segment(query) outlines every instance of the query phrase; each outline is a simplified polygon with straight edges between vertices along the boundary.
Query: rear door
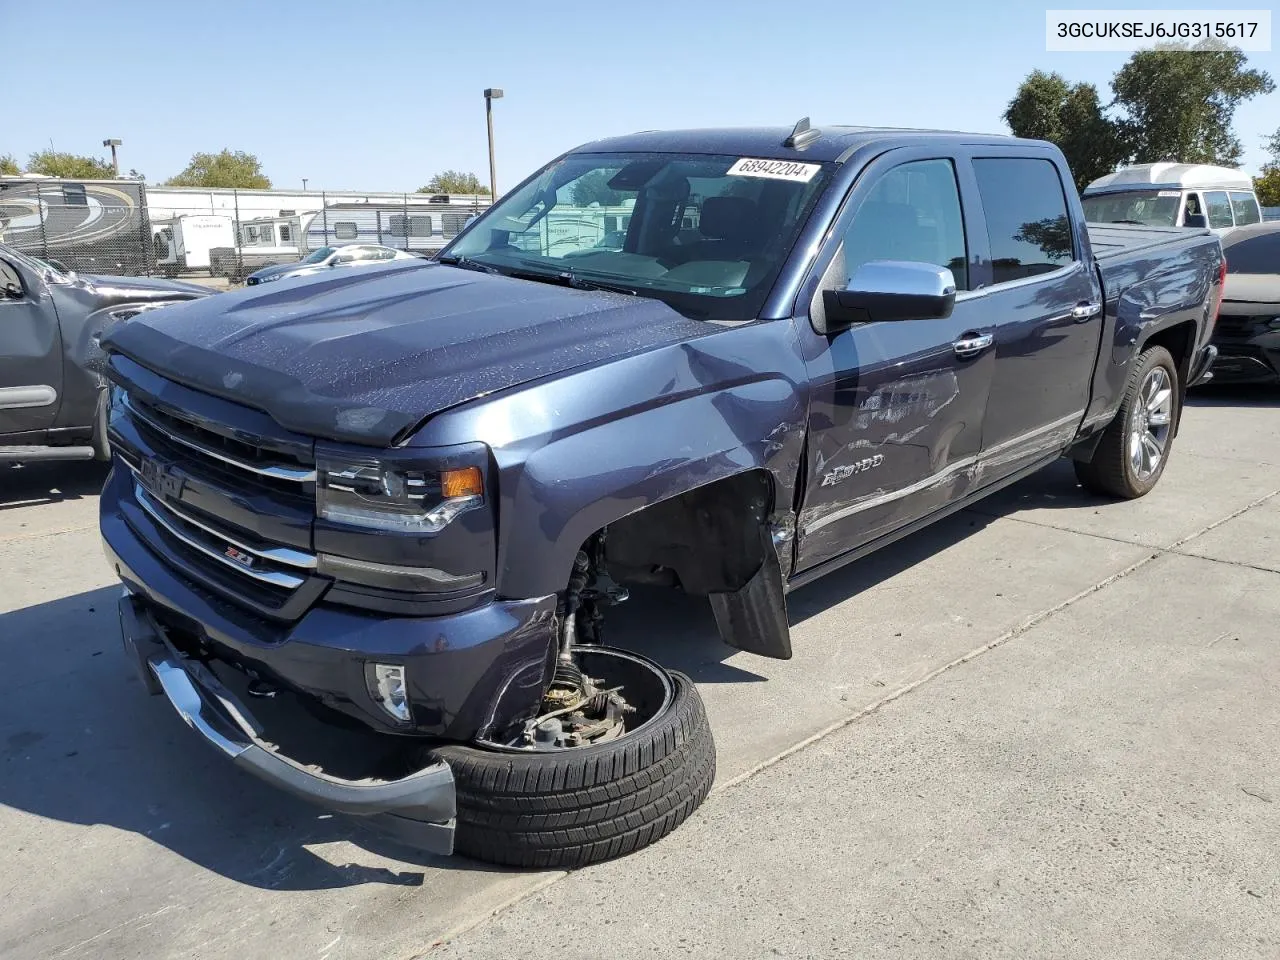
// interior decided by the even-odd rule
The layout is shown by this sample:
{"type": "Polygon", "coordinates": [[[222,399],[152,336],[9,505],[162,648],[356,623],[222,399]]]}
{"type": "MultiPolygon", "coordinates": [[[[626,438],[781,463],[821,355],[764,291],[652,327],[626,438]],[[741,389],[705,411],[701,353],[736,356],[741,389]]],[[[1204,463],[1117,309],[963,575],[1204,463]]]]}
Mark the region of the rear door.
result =
{"type": "Polygon", "coordinates": [[[0,254],[0,435],[42,430],[54,425],[63,384],[63,354],[57,314],[47,288],[38,274],[21,263],[0,254]]]}
{"type": "Polygon", "coordinates": [[[1088,239],[1078,235],[1072,224],[1083,221],[1056,163],[1047,152],[1037,155],[1034,149],[1000,148],[973,156],[971,163],[978,189],[983,226],[977,241],[981,248],[980,289],[963,296],[965,300],[983,304],[981,310],[995,331],[994,370],[984,420],[979,485],[998,480],[1063,449],[1076,434],[1085,413],[1102,334],[1103,310],[1088,239]]]}
{"type": "MultiPolygon", "coordinates": [[[[810,568],[898,529],[964,495],[980,445],[993,353],[983,341],[992,334],[982,301],[960,302],[949,319],[864,323],[829,336],[817,333],[811,323],[800,320],[811,384],[807,478],[799,524],[797,570],[810,568]]],[[[950,268],[960,291],[968,290],[973,265],[968,241],[975,225],[968,213],[974,186],[959,171],[955,157],[934,151],[893,150],[867,166],[852,190],[828,242],[835,247],[809,312],[821,310],[822,291],[842,287],[860,264],[875,260],[917,261],[950,268]]]]}

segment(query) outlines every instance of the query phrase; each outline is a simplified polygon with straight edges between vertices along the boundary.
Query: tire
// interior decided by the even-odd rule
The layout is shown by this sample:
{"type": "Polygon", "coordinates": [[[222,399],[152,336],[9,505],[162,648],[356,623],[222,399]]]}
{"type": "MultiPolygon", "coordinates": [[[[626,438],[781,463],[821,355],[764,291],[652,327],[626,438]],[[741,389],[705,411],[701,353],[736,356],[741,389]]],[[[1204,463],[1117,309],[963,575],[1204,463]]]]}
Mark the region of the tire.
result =
{"type": "Polygon", "coordinates": [[[657,841],[685,820],[707,796],[714,778],[716,766],[714,740],[699,696],[690,678],[672,671],[673,697],[664,712],[636,730],[610,742],[546,752],[504,751],[461,745],[438,746],[429,753],[430,759],[447,761],[454,774],[458,808],[455,845],[459,853],[490,863],[530,868],[575,868],[627,854],[657,841]]]}
{"type": "Polygon", "coordinates": [[[1124,499],[1134,499],[1145,495],[1157,484],[1167,464],[1179,415],[1181,394],[1176,364],[1166,348],[1155,346],[1140,353],[1126,383],[1124,398],[1115,417],[1105,430],[1090,462],[1074,461],[1076,477],[1086,489],[1094,493],[1124,499]],[[1150,388],[1162,376],[1169,392],[1167,403],[1159,410],[1150,406],[1150,388]],[[1159,457],[1148,473],[1144,466],[1152,462],[1153,444],[1159,447],[1159,457]],[[1144,445],[1145,454],[1135,452],[1135,441],[1144,445]],[[1150,440],[1136,440],[1141,434],[1150,434],[1150,440]]]}

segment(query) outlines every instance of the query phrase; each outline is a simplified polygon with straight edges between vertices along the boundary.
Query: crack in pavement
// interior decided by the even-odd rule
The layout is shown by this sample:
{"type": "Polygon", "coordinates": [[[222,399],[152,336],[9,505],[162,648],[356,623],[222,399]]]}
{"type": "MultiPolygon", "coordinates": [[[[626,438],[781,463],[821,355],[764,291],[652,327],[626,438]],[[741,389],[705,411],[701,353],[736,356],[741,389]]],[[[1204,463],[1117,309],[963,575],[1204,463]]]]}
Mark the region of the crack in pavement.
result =
{"type": "MultiPolygon", "coordinates": [[[[1040,611],[994,639],[906,684],[852,713],[841,718],[727,781],[713,785],[712,796],[732,789],[792,756],[867,717],[945,674],[1007,644],[1082,600],[1129,576],[1163,556],[1170,554],[1205,560],[1213,559],[1180,552],[1178,548],[1280,495],[1278,488],[1166,547],[1152,547],[1152,553],[1060,602],[1040,611]]],[[[569,871],[560,871],[543,879],[527,889],[477,916],[458,924],[432,942],[421,952],[413,954],[407,960],[425,960],[428,954],[547,888],[569,875],[569,871]]],[[[1088,538],[1096,535],[1081,531],[1065,530],[1088,538]]],[[[1128,541],[1117,541],[1130,546],[1149,546],[1128,541]]]]}

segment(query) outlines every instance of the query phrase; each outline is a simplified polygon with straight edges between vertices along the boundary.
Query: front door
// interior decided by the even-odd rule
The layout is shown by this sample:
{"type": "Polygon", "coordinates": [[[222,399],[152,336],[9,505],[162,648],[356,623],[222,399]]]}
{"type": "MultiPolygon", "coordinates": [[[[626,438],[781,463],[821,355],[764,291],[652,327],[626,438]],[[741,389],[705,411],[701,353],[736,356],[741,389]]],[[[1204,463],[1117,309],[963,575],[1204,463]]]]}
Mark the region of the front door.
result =
{"type": "MultiPolygon", "coordinates": [[[[981,300],[958,303],[948,319],[863,323],[827,337],[803,325],[811,383],[807,479],[798,526],[797,571],[810,568],[871,541],[932,512],[966,493],[982,440],[982,422],[992,370],[991,330],[981,300]]],[[[843,286],[859,266],[873,260],[916,261],[950,268],[961,292],[970,286],[969,216],[962,199],[953,158],[925,157],[908,159],[896,150],[872,163],[859,179],[831,242],[839,243],[811,309],[820,312],[822,290],[843,286]]]]}
{"type": "Polygon", "coordinates": [[[53,425],[58,409],[62,383],[62,349],[57,315],[47,288],[36,272],[15,261],[0,256],[0,444],[4,435],[43,430],[53,425]]]}

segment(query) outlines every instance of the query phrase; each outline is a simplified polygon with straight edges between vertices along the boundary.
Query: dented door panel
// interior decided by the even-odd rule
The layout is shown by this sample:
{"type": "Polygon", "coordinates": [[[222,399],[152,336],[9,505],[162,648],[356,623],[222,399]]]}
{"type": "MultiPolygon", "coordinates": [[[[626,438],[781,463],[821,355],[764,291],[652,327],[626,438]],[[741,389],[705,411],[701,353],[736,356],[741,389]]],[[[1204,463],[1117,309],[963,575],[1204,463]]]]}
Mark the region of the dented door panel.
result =
{"type": "Polygon", "coordinates": [[[805,498],[799,517],[798,571],[819,564],[922,516],[967,493],[982,438],[982,420],[993,370],[992,351],[964,360],[954,352],[953,341],[984,326],[983,306],[978,303],[957,305],[951,319],[865,324],[814,344],[815,353],[809,360],[812,394],[805,498]]]}

